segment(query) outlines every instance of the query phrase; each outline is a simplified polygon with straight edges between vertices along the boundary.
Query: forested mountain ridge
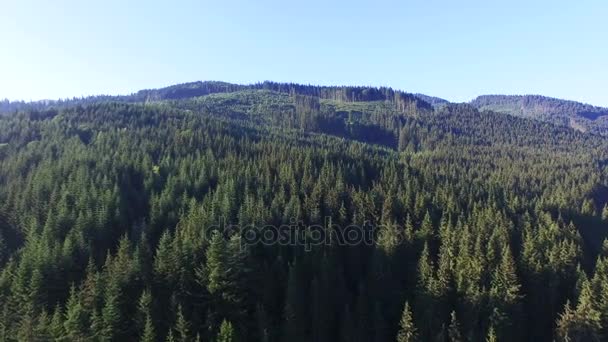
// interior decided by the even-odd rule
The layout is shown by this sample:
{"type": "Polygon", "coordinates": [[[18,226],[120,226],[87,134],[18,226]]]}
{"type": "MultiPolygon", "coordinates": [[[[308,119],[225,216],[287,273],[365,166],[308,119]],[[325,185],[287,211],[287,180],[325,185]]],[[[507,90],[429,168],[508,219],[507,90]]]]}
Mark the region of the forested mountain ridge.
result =
{"type": "Polygon", "coordinates": [[[217,82],[200,82],[116,97],[99,97],[13,107],[0,120],[0,340],[17,341],[54,340],[229,341],[603,341],[608,333],[608,139],[547,122],[477,109],[474,105],[442,103],[436,108],[420,97],[384,88],[303,86],[268,82],[250,87],[217,82]],[[278,239],[252,239],[247,228],[288,227],[299,234],[292,244],[278,239]],[[348,231],[372,238],[348,240],[348,231]],[[316,233],[329,238],[312,240],[316,233]]]}
{"type": "Polygon", "coordinates": [[[427,95],[418,93],[415,94],[415,96],[426,102],[427,102],[436,108],[446,104],[450,103],[449,101],[442,98],[427,95]]]}
{"type": "Polygon", "coordinates": [[[272,90],[272,91],[317,97],[323,99],[344,101],[345,102],[386,100],[397,103],[405,101],[419,102],[419,106],[429,109],[431,105],[411,94],[385,87],[378,88],[374,87],[332,86],[316,86],[291,83],[280,83],[267,81],[248,85],[243,85],[214,81],[199,81],[195,82],[184,83],[157,89],[141,90],[130,95],[108,96],[93,96],[54,101],[47,100],[32,102],[25,102],[21,101],[11,102],[7,100],[0,102],[0,112],[9,112],[22,109],[31,109],[38,110],[47,108],[92,103],[103,101],[128,102],[141,102],[185,99],[218,93],[227,93],[246,90],[272,90]]]}
{"type": "Polygon", "coordinates": [[[537,95],[485,95],[477,97],[470,103],[481,110],[488,110],[552,122],[558,124],[571,127],[583,131],[589,131],[595,133],[604,135],[608,134],[608,108],[604,108],[567,100],[553,98],[537,95]]]}
{"type": "MultiPolygon", "coordinates": [[[[0,114],[23,110],[43,110],[54,106],[54,108],[105,101],[125,102],[130,103],[186,99],[219,93],[229,93],[247,90],[268,90],[317,97],[321,99],[348,102],[385,101],[416,101],[415,105],[428,109],[441,107],[451,103],[447,100],[423,94],[411,94],[386,87],[336,86],[318,86],[266,81],[260,83],[245,85],[214,81],[196,81],[155,89],[145,89],[129,95],[111,96],[107,95],[59,100],[44,100],[32,102],[15,101],[11,102],[7,100],[0,101],[0,114]]],[[[481,95],[468,103],[481,110],[486,110],[549,122],[573,128],[580,131],[603,135],[608,135],[608,109],[568,100],[559,99],[538,95],[481,95]]]]}

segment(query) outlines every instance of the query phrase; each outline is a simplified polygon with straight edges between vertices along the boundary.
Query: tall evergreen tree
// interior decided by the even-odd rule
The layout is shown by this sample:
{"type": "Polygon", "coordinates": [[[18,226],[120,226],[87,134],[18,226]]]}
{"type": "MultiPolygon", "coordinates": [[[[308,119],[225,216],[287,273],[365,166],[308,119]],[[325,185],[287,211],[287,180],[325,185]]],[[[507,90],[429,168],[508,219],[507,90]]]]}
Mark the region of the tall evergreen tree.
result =
{"type": "Polygon", "coordinates": [[[448,329],[448,338],[450,342],[460,342],[464,341],[463,337],[462,337],[460,325],[457,319],[455,311],[452,311],[450,317],[450,323],[448,329]]]}
{"type": "Polygon", "coordinates": [[[418,337],[417,330],[414,325],[412,312],[408,302],[406,302],[403,311],[399,325],[400,328],[398,332],[397,338],[397,342],[410,342],[417,341],[418,337]]]}
{"type": "Polygon", "coordinates": [[[216,342],[234,342],[235,340],[235,334],[234,329],[231,323],[225,320],[220,324],[220,329],[216,338],[216,342]]]}

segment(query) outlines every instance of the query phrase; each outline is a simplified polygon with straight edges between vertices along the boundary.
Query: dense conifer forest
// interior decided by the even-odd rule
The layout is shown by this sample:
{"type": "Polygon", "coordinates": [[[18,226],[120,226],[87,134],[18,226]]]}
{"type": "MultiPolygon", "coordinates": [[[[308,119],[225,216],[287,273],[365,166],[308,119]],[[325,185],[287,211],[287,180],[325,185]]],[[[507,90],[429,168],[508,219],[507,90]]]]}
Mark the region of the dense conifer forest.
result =
{"type": "Polygon", "coordinates": [[[516,96],[494,95],[485,95],[478,97],[471,102],[471,104],[483,110],[490,110],[531,118],[542,120],[570,127],[585,132],[589,131],[597,134],[608,135],[608,108],[603,108],[577,102],[558,99],[536,95],[516,96]]]}
{"type": "Polygon", "coordinates": [[[481,109],[479,104],[458,104],[386,88],[313,86],[267,82],[253,85],[237,85],[219,82],[196,82],[122,96],[105,96],[29,103],[0,101],[0,341],[211,341],[218,342],[377,341],[608,341],[608,139],[593,130],[583,132],[556,123],[481,109]]]}

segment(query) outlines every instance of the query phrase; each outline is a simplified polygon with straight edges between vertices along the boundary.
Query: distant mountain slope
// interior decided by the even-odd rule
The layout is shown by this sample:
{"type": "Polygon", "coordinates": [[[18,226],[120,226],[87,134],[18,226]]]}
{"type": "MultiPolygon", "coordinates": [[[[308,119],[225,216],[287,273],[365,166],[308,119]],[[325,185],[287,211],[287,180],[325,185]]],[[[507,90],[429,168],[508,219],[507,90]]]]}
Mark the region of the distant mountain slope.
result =
{"type": "Polygon", "coordinates": [[[497,112],[506,113],[518,116],[552,122],[558,124],[568,126],[578,130],[601,134],[608,134],[608,108],[598,107],[573,101],[559,99],[536,95],[513,96],[509,95],[485,95],[478,97],[471,102],[471,104],[481,110],[491,110],[497,112]]]}
{"type": "MultiPolygon", "coordinates": [[[[214,94],[228,94],[262,90],[295,96],[313,97],[321,101],[335,101],[343,104],[336,110],[356,114],[363,111],[357,105],[344,111],[344,104],[385,102],[385,107],[374,107],[375,116],[386,115],[393,111],[413,115],[425,115],[451,104],[448,100],[423,94],[413,94],[386,87],[340,86],[319,86],[290,83],[280,83],[268,81],[246,85],[215,81],[196,81],[155,89],[146,89],[127,95],[110,96],[104,95],[58,100],[46,100],[31,102],[0,100],[0,114],[21,111],[43,111],[51,108],[58,109],[101,102],[110,102],[131,103],[169,101],[184,101],[214,94]]],[[[549,122],[581,131],[608,136],[608,109],[571,101],[535,95],[516,96],[504,95],[485,95],[475,98],[470,104],[481,111],[489,111],[549,122]]],[[[363,107],[369,112],[369,105],[363,107]]]]}
{"type": "Polygon", "coordinates": [[[413,95],[424,101],[429,103],[434,107],[436,108],[450,103],[449,101],[442,98],[427,95],[418,93],[417,93],[413,95]]]}
{"type": "Polygon", "coordinates": [[[196,81],[155,89],[145,89],[129,95],[111,96],[105,95],[59,100],[46,100],[31,102],[16,101],[12,102],[5,100],[0,102],[0,113],[14,112],[20,110],[44,110],[52,107],[59,108],[78,104],[83,105],[102,101],[125,102],[130,103],[188,99],[218,93],[230,93],[247,90],[267,90],[294,95],[312,96],[320,99],[347,102],[385,101],[393,103],[400,111],[431,111],[433,106],[420,97],[412,94],[386,87],[344,86],[320,86],[291,83],[282,83],[267,81],[260,83],[243,85],[216,81],[196,81]]]}

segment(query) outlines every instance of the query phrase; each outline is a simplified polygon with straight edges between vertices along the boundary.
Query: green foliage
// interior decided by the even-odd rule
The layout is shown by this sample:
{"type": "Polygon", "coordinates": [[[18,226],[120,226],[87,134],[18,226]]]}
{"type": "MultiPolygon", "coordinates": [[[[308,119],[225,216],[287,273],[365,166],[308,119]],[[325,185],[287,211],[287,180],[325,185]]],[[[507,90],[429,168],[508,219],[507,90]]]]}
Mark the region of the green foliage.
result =
{"type": "Polygon", "coordinates": [[[399,329],[397,337],[397,342],[408,342],[417,341],[417,330],[414,325],[412,312],[408,302],[406,302],[403,311],[399,325],[399,329]]]}
{"type": "Polygon", "coordinates": [[[141,92],[125,97],[95,97],[48,103],[2,103],[14,113],[0,118],[0,340],[280,341],[497,340],[549,341],[556,339],[596,340],[608,335],[608,251],[606,224],[608,139],[551,124],[429,99],[439,106],[433,108],[424,98],[386,88],[308,86],[267,82],[243,87],[219,82],[200,82],[141,92]],[[279,226],[298,223],[310,235],[316,227],[328,236],[328,244],[253,243],[233,225],[279,226]],[[373,240],[344,244],[344,231],[359,226],[373,240]]]}
{"type": "Polygon", "coordinates": [[[151,342],[156,341],[156,335],[154,327],[151,319],[149,315],[146,318],[144,328],[141,334],[140,341],[143,342],[151,342]]]}
{"type": "Polygon", "coordinates": [[[608,109],[589,105],[572,101],[563,100],[536,95],[516,96],[494,95],[485,95],[474,99],[471,103],[478,108],[486,110],[491,110],[524,117],[539,119],[558,124],[565,125],[569,125],[574,128],[586,131],[589,130],[595,133],[607,134],[607,127],[602,119],[608,114],[608,109]]]}
{"type": "Polygon", "coordinates": [[[453,310],[450,317],[450,323],[448,329],[448,340],[451,342],[459,342],[464,341],[464,340],[461,334],[461,330],[460,325],[456,317],[456,314],[453,310]]]}
{"type": "Polygon", "coordinates": [[[225,320],[220,324],[220,329],[216,338],[216,342],[234,342],[235,340],[235,334],[234,329],[231,323],[225,320]]]}

